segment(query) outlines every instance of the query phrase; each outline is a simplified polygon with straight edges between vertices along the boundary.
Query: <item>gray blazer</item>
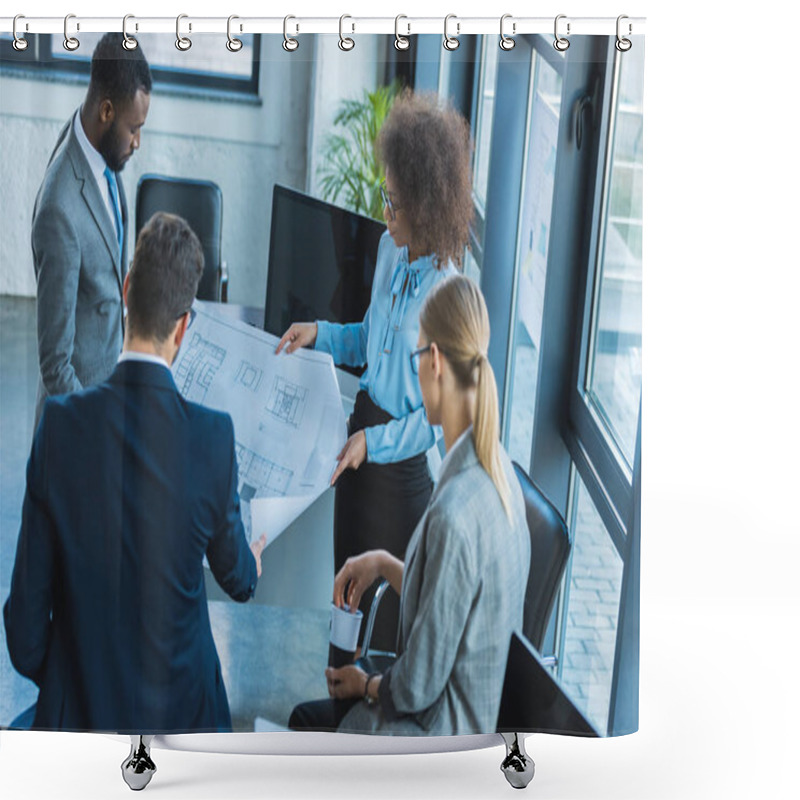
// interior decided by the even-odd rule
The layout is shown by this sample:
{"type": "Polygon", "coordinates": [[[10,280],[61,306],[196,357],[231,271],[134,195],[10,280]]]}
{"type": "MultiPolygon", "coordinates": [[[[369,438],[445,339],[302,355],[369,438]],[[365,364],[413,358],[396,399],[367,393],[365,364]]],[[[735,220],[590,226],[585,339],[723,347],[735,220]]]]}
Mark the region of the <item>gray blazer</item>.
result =
{"type": "MultiPolygon", "coordinates": [[[[126,260],[125,245],[120,259],[115,228],[72,126],[74,115],[61,130],[34,205],[31,240],[37,285],[37,320],[40,375],[34,429],[38,423],[45,397],[74,391],[106,379],[114,369],[122,346],[123,331],[122,290],[126,260]]],[[[123,227],[127,228],[127,206],[122,184],[118,181],[123,227]]]]}
{"type": "Polygon", "coordinates": [[[506,516],[496,487],[478,461],[471,432],[454,446],[429,505],[412,536],[407,551],[402,585],[397,660],[382,678],[379,705],[370,708],[361,700],[344,716],[340,731],[409,735],[421,734],[436,735],[488,733],[495,732],[511,632],[522,627],[524,597],[530,565],[530,540],[521,490],[508,456],[501,448],[501,458],[511,493],[512,520],[506,516]]]}

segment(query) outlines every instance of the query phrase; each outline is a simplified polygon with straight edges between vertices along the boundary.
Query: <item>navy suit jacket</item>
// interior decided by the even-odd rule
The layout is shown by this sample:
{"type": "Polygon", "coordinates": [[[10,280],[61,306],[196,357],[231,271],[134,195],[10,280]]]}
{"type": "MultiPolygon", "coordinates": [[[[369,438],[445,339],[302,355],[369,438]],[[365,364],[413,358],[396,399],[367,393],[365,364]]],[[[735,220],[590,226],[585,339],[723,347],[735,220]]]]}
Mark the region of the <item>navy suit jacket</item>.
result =
{"type": "Polygon", "coordinates": [[[246,601],[254,593],[257,577],[255,561],[248,546],[240,517],[234,435],[231,417],[184,400],[178,392],[170,372],[158,364],[122,361],[107,381],[83,391],[47,399],[27,468],[27,483],[10,594],[4,608],[7,643],[14,668],[37,683],[40,691],[33,728],[41,729],[114,731],[124,733],[230,730],[230,712],[209,621],[203,569],[204,554],[218,583],[236,601],[246,601]]]}

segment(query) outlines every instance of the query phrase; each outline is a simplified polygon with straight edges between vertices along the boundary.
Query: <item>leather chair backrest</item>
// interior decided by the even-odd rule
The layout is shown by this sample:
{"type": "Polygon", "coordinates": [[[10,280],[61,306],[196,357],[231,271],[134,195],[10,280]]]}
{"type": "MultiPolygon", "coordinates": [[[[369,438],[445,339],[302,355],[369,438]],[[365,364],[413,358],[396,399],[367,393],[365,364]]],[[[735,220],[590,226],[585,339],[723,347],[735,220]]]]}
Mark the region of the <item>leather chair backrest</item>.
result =
{"type": "Polygon", "coordinates": [[[220,301],[222,209],[222,193],[218,185],[210,181],[182,179],[150,174],[141,176],[137,188],[135,225],[137,238],[141,229],[155,212],[162,211],[176,214],[184,218],[199,238],[203,249],[205,264],[197,295],[198,299],[220,301]]]}
{"type": "Polygon", "coordinates": [[[531,563],[524,607],[523,633],[532,645],[541,652],[546,629],[570,552],[571,545],[567,527],[560,513],[547,499],[519,465],[515,461],[514,468],[521,486],[526,508],[527,521],[531,539],[531,563]]]}

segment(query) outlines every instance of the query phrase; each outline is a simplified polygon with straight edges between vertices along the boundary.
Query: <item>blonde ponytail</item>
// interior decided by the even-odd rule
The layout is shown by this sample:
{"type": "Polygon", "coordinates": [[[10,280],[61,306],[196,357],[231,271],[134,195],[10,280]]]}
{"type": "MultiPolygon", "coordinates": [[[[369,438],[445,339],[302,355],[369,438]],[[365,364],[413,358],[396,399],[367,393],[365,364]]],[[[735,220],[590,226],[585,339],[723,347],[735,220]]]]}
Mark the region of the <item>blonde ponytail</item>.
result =
{"type": "Polygon", "coordinates": [[[482,355],[477,366],[478,371],[476,412],[473,427],[473,435],[478,459],[491,478],[500,496],[506,515],[511,519],[510,491],[499,453],[499,416],[496,381],[491,364],[486,356],[482,355]]]}
{"type": "Polygon", "coordinates": [[[494,372],[486,354],[490,333],[488,314],[483,296],[475,283],[464,275],[454,275],[437,284],[427,298],[420,315],[420,326],[429,340],[435,342],[449,363],[458,382],[464,388],[476,388],[476,406],[473,424],[473,438],[478,459],[494,483],[507,516],[511,517],[510,490],[500,457],[498,399],[494,372]]]}

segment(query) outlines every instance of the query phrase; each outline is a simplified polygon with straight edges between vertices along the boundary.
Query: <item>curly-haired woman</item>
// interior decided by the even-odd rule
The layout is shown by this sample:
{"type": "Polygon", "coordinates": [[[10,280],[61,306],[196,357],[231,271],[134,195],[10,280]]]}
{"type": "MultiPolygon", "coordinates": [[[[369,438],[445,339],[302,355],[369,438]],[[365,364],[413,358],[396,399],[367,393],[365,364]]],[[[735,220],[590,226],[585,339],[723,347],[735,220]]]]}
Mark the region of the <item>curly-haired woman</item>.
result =
{"type": "MultiPolygon", "coordinates": [[[[405,92],[394,104],[379,134],[376,148],[386,176],[382,189],[387,230],[380,242],[369,307],[362,322],[342,325],[321,321],[292,324],[276,347],[290,353],[304,345],[331,353],[336,364],[366,366],[349,424],[349,437],[338,458],[331,483],[336,485],[334,520],[334,570],[338,572],[350,556],[379,547],[402,559],[411,535],[428,502],[433,487],[425,453],[435,442],[434,431],[426,416],[419,385],[409,357],[417,342],[419,312],[431,288],[460,267],[472,217],[470,131],[466,120],[454,109],[443,107],[436,97],[405,92]]],[[[397,598],[387,598],[372,637],[376,648],[393,649],[396,638],[397,598]]],[[[368,591],[362,599],[361,608],[367,609],[374,591],[368,591]]]]}

